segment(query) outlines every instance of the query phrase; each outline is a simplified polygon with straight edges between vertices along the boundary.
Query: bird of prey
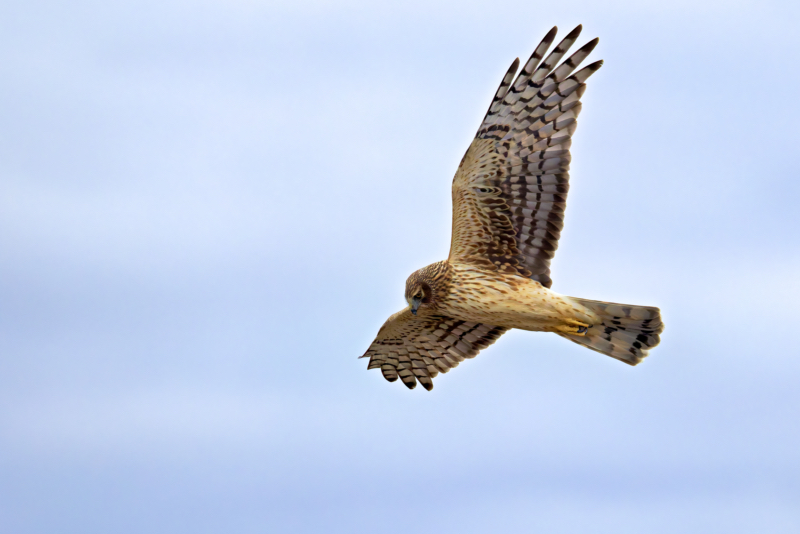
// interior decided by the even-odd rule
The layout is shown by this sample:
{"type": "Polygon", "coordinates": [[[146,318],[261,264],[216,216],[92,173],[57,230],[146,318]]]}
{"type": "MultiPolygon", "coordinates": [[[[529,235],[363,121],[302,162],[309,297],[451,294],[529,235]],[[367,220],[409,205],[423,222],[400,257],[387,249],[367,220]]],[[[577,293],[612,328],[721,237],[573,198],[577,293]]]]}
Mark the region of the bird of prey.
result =
{"type": "Polygon", "coordinates": [[[551,291],[550,264],[561,233],[568,189],[571,138],[575,131],[586,80],[603,65],[600,60],[574,72],[599,42],[595,38],[559,64],[582,30],[578,25],[544,58],[558,31],[555,27],[545,36],[515,80],[519,59],[514,61],[502,81],[472,143],[460,163],[452,184],[453,222],[449,259],[429,265],[411,274],[406,283],[405,296],[408,306],[388,319],[363,357],[369,357],[368,369],[380,368],[387,381],[401,380],[411,390],[419,381],[427,391],[433,388],[432,379],[489,346],[510,329],[553,332],[569,340],[632,365],[637,365],[658,342],[663,325],[658,308],[611,303],[564,296],[551,291]]]}

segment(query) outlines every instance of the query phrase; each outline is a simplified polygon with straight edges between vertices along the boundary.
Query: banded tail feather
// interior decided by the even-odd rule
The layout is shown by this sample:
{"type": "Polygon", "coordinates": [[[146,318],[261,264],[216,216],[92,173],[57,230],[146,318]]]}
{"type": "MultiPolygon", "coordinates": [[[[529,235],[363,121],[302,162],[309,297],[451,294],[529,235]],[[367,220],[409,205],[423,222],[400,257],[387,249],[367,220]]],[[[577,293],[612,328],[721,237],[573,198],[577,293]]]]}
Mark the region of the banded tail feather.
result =
{"type": "Polygon", "coordinates": [[[637,365],[648,355],[648,351],[658,345],[660,341],[659,335],[664,328],[659,308],[606,302],[570,297],[573,300],[589,309],[601,318],[601,324],[592,325],[584,336],[560,334],[562,337],[593,350],[612,357],[631,365],[637,365]]]}

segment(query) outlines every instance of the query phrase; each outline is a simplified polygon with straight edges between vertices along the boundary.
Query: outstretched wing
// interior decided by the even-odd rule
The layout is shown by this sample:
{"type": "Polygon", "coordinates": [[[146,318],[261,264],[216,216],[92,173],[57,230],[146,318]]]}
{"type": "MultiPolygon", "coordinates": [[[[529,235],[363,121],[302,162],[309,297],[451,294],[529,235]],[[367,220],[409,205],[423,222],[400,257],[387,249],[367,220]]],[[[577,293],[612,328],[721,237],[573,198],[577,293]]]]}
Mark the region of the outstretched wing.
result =
{"type": "Polygon", "coordinates": [[[550,262],[558,245],[568,189],[571,138],[575,131],[586,79],[601,67],[602,60],[591,64],[576,73],[571,74],[596,46],[598,39],[592,40],[558,66],[559,62],[578,37],[582,28],[578,26],[541,62],[556,35],[556,28],[552,29],[536,49],[512,85],[518,62],[514,62],[504,78],[470,147],[462,160],[453,182],[453,229],[449,261],[469,263],[480,267],[529,277],[547,287],[551,287],[550,262]]]}
{"type": "Polygon", "coordinates": [[[416,387],[417,379],[427,391],[433,388],[432,378],[436,377],[439,372],[445,373],[465,359],[475,357],[479,351],[494,343],[507,329],[483,324],[463,321],[439,315],[425,315],[422,311],[415,317],[407,308],[389,317],[381,328],[376,338],[362,357],[370,357],[368,369],[380,368],[386,380],[393,382],[399,377],[410,390],[416,387]]]}

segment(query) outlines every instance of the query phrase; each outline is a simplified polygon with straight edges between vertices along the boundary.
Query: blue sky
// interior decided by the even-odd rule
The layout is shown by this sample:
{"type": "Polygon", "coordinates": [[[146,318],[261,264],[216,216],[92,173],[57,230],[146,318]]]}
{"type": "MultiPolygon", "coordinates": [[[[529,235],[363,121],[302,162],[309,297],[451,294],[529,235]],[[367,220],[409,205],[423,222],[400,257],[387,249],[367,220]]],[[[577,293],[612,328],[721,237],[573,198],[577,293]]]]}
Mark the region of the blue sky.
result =
{"type": "Polygon", "coordinates": [[[413,2],[390,4],[309,0],[290,3],[209,0],[204,2],[9,2],[0,6],[0,447],[0,531],[21,533],[393,532],[797,532],[800,528],[799,350],[794,316],[800,294],[798,136],[796,6],[788,2],[533,2],[413,2]],[[550,335],[512,331],[475,359],[436,379],[433,393],[389,383],[359,359],[387,316],[403,306],[404,279],[414,270],[446,256],[450,241],[450,180],[505,70],[515,57],[525,58],[553,24],[565,32],[582,22],[585,40],[602,38],[592,57],[607,63],[591,78],[573,147],[572,180],[565,230],[553,266],[554,290],[571,296],[661,306],[667,326],[660,346],[636,369],[550,335]]]}

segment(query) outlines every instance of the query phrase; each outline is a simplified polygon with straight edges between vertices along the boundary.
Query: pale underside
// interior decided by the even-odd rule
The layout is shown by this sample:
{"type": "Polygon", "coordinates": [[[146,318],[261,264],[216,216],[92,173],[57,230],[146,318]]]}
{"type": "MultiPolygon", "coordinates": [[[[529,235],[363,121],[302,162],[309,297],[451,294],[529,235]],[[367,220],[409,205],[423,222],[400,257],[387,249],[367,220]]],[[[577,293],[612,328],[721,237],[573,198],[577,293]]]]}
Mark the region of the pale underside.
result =
{"type": "Polygon", "coordinates": [[[489,324],[532,331],[558,332],[568,334],[576,334],[579,327],[598,323],[599,319],[595,314],[574,300],[543,287],[540,283],[517,275],[485,270],[470,264],[450,261],[453,279],[450,292],[434,306],[436,313],[472,322],[489,324]]]}

